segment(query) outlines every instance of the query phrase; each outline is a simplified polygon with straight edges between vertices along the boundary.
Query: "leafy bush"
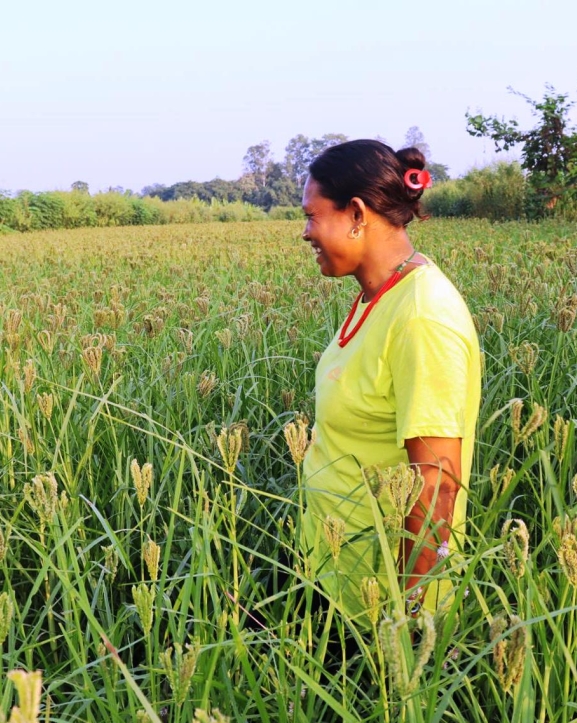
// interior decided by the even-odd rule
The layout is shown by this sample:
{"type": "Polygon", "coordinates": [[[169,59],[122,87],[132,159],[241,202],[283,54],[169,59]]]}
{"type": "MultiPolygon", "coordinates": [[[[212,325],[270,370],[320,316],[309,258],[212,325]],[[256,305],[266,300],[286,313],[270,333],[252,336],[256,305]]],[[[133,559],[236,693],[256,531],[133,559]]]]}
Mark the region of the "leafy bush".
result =
{"type": "Polygon", "coordinates": [[[446,217],[473,216],[471,202],[466,195],[466,190],[461,180],[451,180],[435,186],[423,198],[423,205],[427,213],[437,217],[446,217]]]}
{"type": "Polygon", "coordinates": [[[92,227],[97,225],[98,221],[92,197],[84,192],[76,191],[70,192],[59,192],[56,194],[63,202],[62,220],[65,228],[92,227]]]}
{"type": "Polygon", "coordinates": [[[210,203],[210,208],[214,221],[229,222],[263,220],[267,218],[266,213],[261,209],[246,203],[237,201],[230,203],[223,201],[213,201],[210,203]]]}
{"type": "Polygon", "coordinates": [[[57,192],[33,194],[29,191],[22,191],[16,199],[2,199],[3,203],[0,207],[0,221],[16,230],[24,231],[60,228],[63,227],[63,219],[64,203],[57,192]],[[7,217],[1,218],[5,212],[7,217]]]}
{"type": "Polygon", "coordinates": [[[15,228],[16,210],[16,199],[13,199],[6,196],[0,195],[0,227],[15,228]]]}
{"type": "Polygon", "coordinates": [[[525,131],[520,130],[517,120],[506,121],[498,117],[466,114],[468,134],[477,137],[489,137],[494,141],[497,152],[521,145],[522,168],[527,172],[527,182],[531,190],[525,210],[528,218],[538,218],[551,215],[564,214],[566,206],[574,210],[577,199],[577,127],[570,125],[569,113],[575,103],[569,100],[568,94],[558,94],[552,85],[547,84],[543,100],[538,102],[509,88],[510,91],[521,97],[531,106],[533,115],[539,119],[536,127],[525,131]]]}
{"type": "Polygon", "coordinates": [[[133,211],[132,220],[132,225],[152,225],[161,223],[161,210],[154,204],[150,204],[148,200],[137,198],[130,198],[130,203],[133,211]]]}
{"type": "Polygon", "coordinates": [[[0,195],[0,225],[12,230],[25,231],[48,229],[102,226],[156,225],[180,223],[230,222],[267,220],[268,216],[264,210],[256,206],[238,201],[231,202],[216,200],[206,202],[195,197],[178,199],[165,202],[157,197],[138,197],[111,191],[92,196],[82,191],[74,190],[70,192],[55,192],[35,194],[25,190],[15,199],[0,195]]]}
{"type": "Polygon", "coordinates": [[[485,218],[495,221],[523,219],[525,209],[526,189],[525,177],[519,164],[502,162],[480,169],[472,169],[465,177],[435,186],[424,198],[424,208],[434,216],[453,217],[472,217],[485,218]]]}
{"type": "Polygon", "coordinates": [[[131,202],[132,198],[113,192],[97,193],[93,198],[98,226],[124,226],[133,224],[134,210],[131,202]]]}
{"type": "Polygon", "coordinates": [[[277,206],[271,208],[268,214],[270,220],[302,220],[304,216],[301,208],[297,206],[277,206]]]}

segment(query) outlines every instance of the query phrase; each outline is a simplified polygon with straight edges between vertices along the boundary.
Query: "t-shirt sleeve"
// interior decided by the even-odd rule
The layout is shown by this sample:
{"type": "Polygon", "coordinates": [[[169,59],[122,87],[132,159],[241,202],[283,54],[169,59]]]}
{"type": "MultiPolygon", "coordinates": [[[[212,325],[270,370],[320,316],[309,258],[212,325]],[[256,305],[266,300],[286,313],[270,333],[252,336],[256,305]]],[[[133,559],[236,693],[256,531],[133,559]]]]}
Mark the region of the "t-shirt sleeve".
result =
{"type": "Polygon", "coordinates": [[[389,363],[391,371],[397,418],[397,443],[399,448],[404,447],[405,440],[418,437],[462,438],[475,432],[465,428],[467,394],[470,383],[471,351],[465,339],[454,329],[433,320],[418,317],[411,320],[391,341],[389,363]]]}

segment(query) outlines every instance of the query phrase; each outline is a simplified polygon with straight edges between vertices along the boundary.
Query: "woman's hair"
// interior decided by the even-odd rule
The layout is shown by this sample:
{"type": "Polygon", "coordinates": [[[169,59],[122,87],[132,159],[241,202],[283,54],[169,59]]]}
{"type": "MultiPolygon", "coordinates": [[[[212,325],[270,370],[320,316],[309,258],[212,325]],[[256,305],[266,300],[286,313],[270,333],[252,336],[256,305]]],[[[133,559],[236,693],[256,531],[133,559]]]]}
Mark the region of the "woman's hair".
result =
{"type": "Polygon", "coordinates": [[[404,177],[408,169],[424,170],[425,158],[417,148],[405,148],[396,152],[380,141],[367,139],[350,141],[328,148],[310,164],[309,170],[311,177],[319,184],[322,195],[334,202],[337,208],[344,209],[353,197],[359,197],[374,211],[387,219],[389,223],[396,227],[406,226],[416,216],[422,219],[427,217],[421,212],[420,200],[424,189],[413,190],[405,184],[404,177]]]}

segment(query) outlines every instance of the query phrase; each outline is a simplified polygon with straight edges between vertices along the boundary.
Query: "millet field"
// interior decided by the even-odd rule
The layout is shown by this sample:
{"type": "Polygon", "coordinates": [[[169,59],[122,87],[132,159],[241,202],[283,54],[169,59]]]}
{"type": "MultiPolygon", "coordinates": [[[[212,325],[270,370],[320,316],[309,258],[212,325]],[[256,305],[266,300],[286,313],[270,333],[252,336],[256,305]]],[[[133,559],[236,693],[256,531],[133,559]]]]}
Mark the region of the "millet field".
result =
{"type": "MultiPolygon", "coordinates": [[[[434,259],[462,292],[475,319],[482,347],[483,385],[465,545],[439,560],[430,577],[450,580],[454,592],[437,614],[406,618],[405,593],[397,584],[389,542],[400,533],[384,524],[378,501],[398,479],[398,470],[383,470],[379,485],[366,481],[375,516],[375,534],[392,578],[390,599],[379,599],[369,578],[361,589],[371,625],[347,618],[313,578],[299,544],[303,503],[301,465],[314,419],[315,363],[349,310],[356,291],[355,281],[322,278],[298,221],[84,229],[0,235],[0,715],[14,722],[171,723],[384,721],[388,723],[569,723],[577,720],[577,270],[577,232],[572,224],[434,220],[409,227],[414,246],[434,259]]],[[[336,559],[347,535],[332,518],[325,526],[336,559]]]]}

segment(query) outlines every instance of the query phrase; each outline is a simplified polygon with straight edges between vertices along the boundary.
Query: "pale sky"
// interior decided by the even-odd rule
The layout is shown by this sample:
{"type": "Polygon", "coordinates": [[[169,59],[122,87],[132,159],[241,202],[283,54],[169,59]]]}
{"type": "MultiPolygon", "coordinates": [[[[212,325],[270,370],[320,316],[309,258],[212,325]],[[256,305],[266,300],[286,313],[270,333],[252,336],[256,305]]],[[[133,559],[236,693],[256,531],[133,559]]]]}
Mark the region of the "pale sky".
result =
{"type": "Polygon", "coordinates": [[[100,0],[95,4],[69,0],[3,0],[0,16],[0,190],[67,190],[75,180],[87,181],[92,192],[115,185],[138,191],[146,184],[239,177],[247,147],[268,139],[279,162],[290,139],[300,133],[315,138],[334,131],[355,138],[380,136],[399,149],[409,126],[419,126],[430,146],[433,160],[448,165],[453,177],[493,160],[493,142],[467,136],[465,116],[466,109],[516,118],[529,128],[534,124],[527,103],[507,91],[507,85],[535,99],[541,99],[547,82],[577,101],[577,2],[573,0],[414,0],[410,2],[383,0],[297,0],[277,4],[262,0],[173,0],[165,5],[157,0],[100,0]]]}

